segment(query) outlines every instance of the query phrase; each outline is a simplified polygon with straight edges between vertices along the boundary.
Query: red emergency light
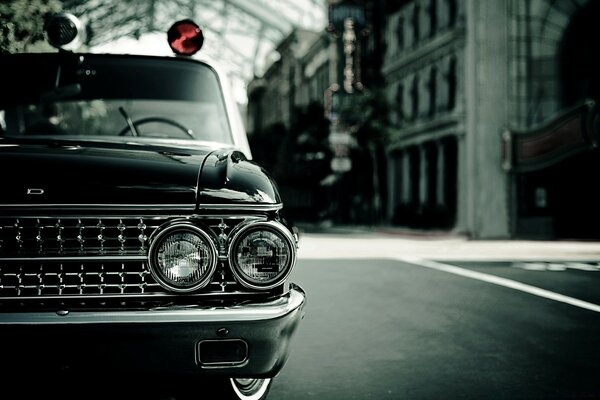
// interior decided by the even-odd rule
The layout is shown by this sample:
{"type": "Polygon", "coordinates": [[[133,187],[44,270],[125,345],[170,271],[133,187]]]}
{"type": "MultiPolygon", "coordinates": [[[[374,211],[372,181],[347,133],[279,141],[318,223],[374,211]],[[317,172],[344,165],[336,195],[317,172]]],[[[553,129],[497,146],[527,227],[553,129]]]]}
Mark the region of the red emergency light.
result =
{"type": "Polygon", "coordinates": [[[191,56],[201,49],[204,41],[203,33],[199,26],[191,20],[187,19],[175,22],[167,32],[169,46],[176,54],[181,55],[191,56]]]}

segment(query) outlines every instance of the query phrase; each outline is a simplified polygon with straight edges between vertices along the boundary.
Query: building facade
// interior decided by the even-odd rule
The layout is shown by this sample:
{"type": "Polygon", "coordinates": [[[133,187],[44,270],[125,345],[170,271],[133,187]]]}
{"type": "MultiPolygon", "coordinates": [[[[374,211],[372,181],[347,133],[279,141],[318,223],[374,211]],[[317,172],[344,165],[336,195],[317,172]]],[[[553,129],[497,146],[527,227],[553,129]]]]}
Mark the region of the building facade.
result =
{"type": "Polygon", "coordinates": [[[466,126],[465,75],[466,22],[464,4],[457,1],[428,0],[408,2],[386,17],[383,37],[385,52],[381,69],[391,110],[390,118],[392,137],[387,149],[388,159],[388,197],[387,218],[391,223],[424,228],[443,228],[464,227],[462,209],[464,200],[460,198],[463,180],[459,179],[459,168],[463,167],[461,158],[465,159],[464,141],[466,126]]]}
{"type": "Polygon", "coordinates": [[[415,0],[396,2],[385,19],[383,39],[385,52],[382,68],[388,99],[394,105],[391,118],[394,134],[388,148],[388,221],[425,228],[449,228],[476,238],[567,238],[600,237],[595,227],[600,221],[595,192],[588,175],[599,166],[596,144],[598,124],[585,128],[581,123],[582,111],[589,120],[598,114],[593,106],[572,115],[573,124],[567,126],[565,114],[583,102],[598,99],[598,52],[593,49],[593,41],[598,32],[594,22],[600,15],[599,3],[583,0],[478,1],[472,0],[415,0]],[[508,154],[502,150],[514,149],[508,154]]]}
{"type": "Polygon", "coordinates": [[[255,78],[248,84],[248,133],[254,156],[274,174],[287,210],[294,219],[316,221],[327,218],[327,200],[329,196],[323,182],[329,176],[329,145],[328,140],[329,124],[325,117],[325,105],[328,89],[335,80],[335,45],[326,31],[316,32],[296,29],[276,48],[280,59],[271,65],[263,76],[255,78]]]}
{"type": "MultiPolygon", "coordinates": [[[[592,176],[600,165],[596,147],[600,138],[596,103],[600,95],[599,56],[594,40],[600,29],[595,21],[600,15],[600,3],[589,0],[507,0],[489,1],[467,0],[366,0],[346,2],[364,6],[368,29],[361,73],[372,78],[364,83],[367,89],[381,86],[389,108],[389,136],[385,146],[384,223],[423,229],[442,229],[464,234],[474,238],[600,238],[600,210],[592,176]]],[[[275,114],[277,119],[293,121],[293,114],[265,103],[276,101],[270,90],[282,96],[280,104],[290,101],[296,106],[319,100],[327,110],[327,96],[333,84],[340,83],[339,61],[342,38],[322,32],[311,38],[294,37],[295,44],[306,39],[303,52],[290,55],[294,65],[294,73],[277,72],[277,63],[262,79],[268,82],[260,95],[262,99],[252,106],[254,88],[250,92],[250,106],[275,114]]]]}

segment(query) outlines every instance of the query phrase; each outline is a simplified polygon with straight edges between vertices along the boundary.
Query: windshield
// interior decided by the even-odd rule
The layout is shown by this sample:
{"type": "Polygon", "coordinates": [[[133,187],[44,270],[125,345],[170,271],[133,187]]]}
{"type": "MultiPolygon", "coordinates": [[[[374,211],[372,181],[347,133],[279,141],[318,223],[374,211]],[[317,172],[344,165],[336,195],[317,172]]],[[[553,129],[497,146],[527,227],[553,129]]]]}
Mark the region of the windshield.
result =
{"type": "Polygon", "coordinates": [[[4,79],[28,83],[24,85],[2,85],[10,88],[0,101],[0,124],[2,135],[7,137],[64,136],[126,137],[197,140],[233,144],[225,107],[216,73],[204,64],[183,60],[125,56],[89,56],[46,54],[1,59],[4,79]]]}

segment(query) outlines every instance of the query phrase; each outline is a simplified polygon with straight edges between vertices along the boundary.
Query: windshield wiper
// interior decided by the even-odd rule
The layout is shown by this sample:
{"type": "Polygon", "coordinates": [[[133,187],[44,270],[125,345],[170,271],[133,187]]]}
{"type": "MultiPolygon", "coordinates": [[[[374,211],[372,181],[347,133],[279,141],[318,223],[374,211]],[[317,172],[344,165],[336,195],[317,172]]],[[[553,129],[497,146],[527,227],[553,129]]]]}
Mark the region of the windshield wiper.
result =
{"type": "Polygon", "coordinates": [[[131,119],[126,111],[123,106],[119,106],[119,110],[121,114],[125,119],[130,131],[132,135],[132,136],[137,137],[139,136],[139,131],[138,133],[137,129],[133,123],[132,119],[131,119]]]}

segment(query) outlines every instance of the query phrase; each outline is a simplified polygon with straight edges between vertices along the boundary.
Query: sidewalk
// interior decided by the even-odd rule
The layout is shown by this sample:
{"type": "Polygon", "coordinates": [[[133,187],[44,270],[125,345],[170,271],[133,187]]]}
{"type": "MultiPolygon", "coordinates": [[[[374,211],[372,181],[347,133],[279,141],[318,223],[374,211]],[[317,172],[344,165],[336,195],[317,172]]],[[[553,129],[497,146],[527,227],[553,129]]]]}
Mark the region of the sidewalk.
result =
{"type": "Polygon", "coordinates": [[[320,227],[299,225],[300,239],[298,254],[300,258],[314,259],[349,258],[371,259],[382,258],[420,258],[434,260],[469,260],[492,261],[583,261],[600,262],[600,241],[567,241],[559,240],[553,241],[531,240],[472,240],[464,236],[441,232],[418,231],[380,227],[320,227]]]}

